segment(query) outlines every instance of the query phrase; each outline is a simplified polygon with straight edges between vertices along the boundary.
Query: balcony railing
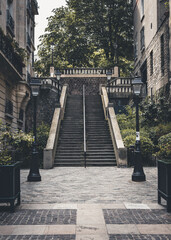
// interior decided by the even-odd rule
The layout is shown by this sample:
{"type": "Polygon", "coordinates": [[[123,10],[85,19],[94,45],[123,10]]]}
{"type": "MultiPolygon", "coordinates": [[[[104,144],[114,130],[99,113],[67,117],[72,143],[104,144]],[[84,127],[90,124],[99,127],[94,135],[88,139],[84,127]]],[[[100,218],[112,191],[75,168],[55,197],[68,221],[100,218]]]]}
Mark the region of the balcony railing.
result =
{"type": "Polygon", "coordinates": [[[116,79],[112,79],[107,85],[107,90],[108,94],[110,97],[113,96],[121,96],[122,93],[122,96],[128,96],[132,94],[132,82],[133,78],[114,78],[116,79]]]}
{"type": "Polygon", "coordinates": [[[31,0],[32,7],[34,12],[34,15],[37,15],[38,13],[38,4],[37,0],[31,0]]]}
{"type": "Polygon", "coordinates": [[[5,113],[11,115],[12,117],[13,113],[13,104],[11,100],[7,99],[6,100],[5,109],[5,113]]]}
{"type": "Polygon", "coordinates": [[[19,120],[22,121],[23,121],[24,117],[24,113],[23,109],[20,109],[19,116],[19,120]]]}
{"type": "Polygon", "coordinates": [[[9,10],[6,11],[7,17],[6,24],[7,28],[10,32],[12,36],[15,36],[14,31],[15,23],[11,15],[9,10]]]}
{"type": "Polygon", "coordinates": [[[27,70],[27,82],[30,83],[31,81],[31,75],[27,70]]]}
{"type": "Polygon", "coordinates": [[[10,41],[9,40],[0,30],[0,51],[2,51],[2,52],[5,56],[20,74],[21,75],[22,75],[22,71],[23,63],[21,57],[16,53],[15,53],[10,41]]]}
{"type": "Polygon", "coordinates": [[[31,4],[30,0],[27,0],[27,10],[30,16],[31,17],[32,17],[31,4]]]}
{"type": "Polygon", "coordinates": [[[62,69],[60,70],[62,74],[67,75],[80,75],[78,74],[85,75],[102,75],[102,74],[106,75],[106,73],[110,71],[113,75],[114,73],[114,69],[110,69],[96,68],[73,68],[69,69],[62,69]]]}
{"type": "Polygon", "coordinates": [[[27,46],[29,49],[30,51],[31,47],[31,39],[29,33],[27,31],[27,46]]]}

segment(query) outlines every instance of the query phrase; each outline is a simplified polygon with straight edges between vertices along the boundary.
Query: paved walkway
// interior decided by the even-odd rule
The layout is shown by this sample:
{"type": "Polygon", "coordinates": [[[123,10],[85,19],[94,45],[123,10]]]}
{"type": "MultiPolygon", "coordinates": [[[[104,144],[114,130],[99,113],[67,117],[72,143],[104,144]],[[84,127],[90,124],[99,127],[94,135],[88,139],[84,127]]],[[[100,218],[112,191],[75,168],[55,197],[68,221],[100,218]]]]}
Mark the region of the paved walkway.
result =
{"type": "Polygon", "coordinates": [[[21,170],[21,206],[16,209],[15,213],[11,213],[4,209],[0,211],[0,240],[20,240],[28,239],[31,240],[41,239],[72,240],[96,240],[133,239],[137,240],[146,239],[171,239],[171,214],[167,213],[165,207],[157,204],[157,168],[144,168],[148,181],[140,183],[132,182],[131,177],[133,169],[129,168],[115,168],[55,168],[51,170],[41,170],[42,182],[27,182],[28,170],[21,170]]]}

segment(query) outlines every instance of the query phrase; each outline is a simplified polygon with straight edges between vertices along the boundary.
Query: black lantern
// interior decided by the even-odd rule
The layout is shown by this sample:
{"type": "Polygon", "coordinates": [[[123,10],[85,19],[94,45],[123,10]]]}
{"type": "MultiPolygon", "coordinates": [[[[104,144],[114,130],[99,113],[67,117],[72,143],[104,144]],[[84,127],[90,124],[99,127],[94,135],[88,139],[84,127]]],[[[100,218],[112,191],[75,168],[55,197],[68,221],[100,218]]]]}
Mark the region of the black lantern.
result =
{"type": "Polygon", "coordinates": [[[109,102],[110,100],[110,81],[112,77],[112,74],[109,70],[106,74],[107,80],[108,92],[109,102]]]}
{"type": "Polygon", "coordinates": [[[37,97],[39,94],[40,87],[41,85],[41,81],[39,80],[32,80],[30,83],[31,88],[32,92],[33,100],[33,109],[34,107],[33,116],[33,134],[34,140],[32,150],[32,155],[30,167],[30,171],[27,180],[30,182],[41,181],[41,177],[39,171],[39,163],[37,147],[36,140],[36,121],[37,103],[37,97]]]}
{"type": "Polygon", "coordinates": [[[53,62],[54,49],[55,47],[54,43],[51,43],[52,56],[52,67],[54,65],[53,62]]]}
{"type": "Polygon", "coordinates": [[[60,98],[60,93],[59,88],[60,84],[61,74],[59,70],[57,70],[55,74],[56,76],[58,88],[58,105],[57,103],[58,107],[60,107],[59,96],[60,98]]]}
{"type": "Polygon", "coordinates": [[[146,179],[143,169],[142,160],[142,158],[140,146],[140,140],[139,123],[139,105],[141,92],[143,83],[142,82],[140,77],[135,77],[133,81],[132,82],[132,87],[134,95],[135,96],[134,99],[136,107],[136,139],[134,157],[134,171],[132,175],[132,181],[141,182],[141,181],[145,181],[146,179]]]}

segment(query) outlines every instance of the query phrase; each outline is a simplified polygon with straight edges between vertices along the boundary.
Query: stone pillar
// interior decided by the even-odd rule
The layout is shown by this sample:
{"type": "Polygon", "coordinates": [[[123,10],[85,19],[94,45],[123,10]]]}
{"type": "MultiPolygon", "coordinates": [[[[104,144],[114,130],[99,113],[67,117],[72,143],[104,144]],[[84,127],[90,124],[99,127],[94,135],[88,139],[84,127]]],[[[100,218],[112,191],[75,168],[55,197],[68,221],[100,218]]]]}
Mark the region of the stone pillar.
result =
{"type": "Polygon", "coordinates": [[[50,69],[50,77],[54,77],[55,76],[54,71],[54,66],[51,66],[50,69]]]}
{"type": "Polygon", "coordinates": [[[119,70],[118,66],[115,66],[114,69],[114,77],[119,77],[119,70]]]}

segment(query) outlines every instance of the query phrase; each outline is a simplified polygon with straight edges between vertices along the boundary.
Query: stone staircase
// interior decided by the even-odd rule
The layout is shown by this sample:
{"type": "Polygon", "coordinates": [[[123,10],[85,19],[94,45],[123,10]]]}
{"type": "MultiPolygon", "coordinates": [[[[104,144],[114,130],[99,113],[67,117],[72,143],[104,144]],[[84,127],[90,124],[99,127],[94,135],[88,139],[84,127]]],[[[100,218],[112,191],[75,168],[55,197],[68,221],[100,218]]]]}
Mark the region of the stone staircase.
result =
{"type": "MultiPolygon", "coordinates": [[[[87,95],[86,98],[86,127],[87,149],[86,166],[115,166],[116,162],[112,144],[111,138],[107,121],[104,118],[104,114],[101,99],[99,95],[87,95]]],[[[81,95],[72,95],[68,96],[64,118],[61,126],[54,166],[84,166],[83,137],[83,103],[81,95]]]]}
{"type": "Polygon", "coordinates": [[[87,166],[114,166],[116,165],[116,161],[114,152],[108,124],[104,117],[104,115],[101,98],[99,95],[89,95],[86,99],[86,120],[87,142],[87,159],[86,157],[87,166]]]}
{"type": "Polygon", "coordinates": [[[60,131],[59,139],[55,158],[55,162],[54,166],[83,166],[83,159],[84,161],[83,152],[83,115],[82,96],[80,95],[70,95],[72,96],[68,96],[64,118],[60,131]]]}

